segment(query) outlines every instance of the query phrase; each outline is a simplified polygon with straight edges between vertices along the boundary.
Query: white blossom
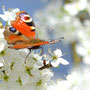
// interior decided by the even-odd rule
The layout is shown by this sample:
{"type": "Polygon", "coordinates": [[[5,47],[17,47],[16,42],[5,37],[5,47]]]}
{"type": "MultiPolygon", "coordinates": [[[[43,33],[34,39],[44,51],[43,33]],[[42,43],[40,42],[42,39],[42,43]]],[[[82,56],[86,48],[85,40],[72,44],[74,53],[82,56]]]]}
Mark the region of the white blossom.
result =
{"type": "MultiPolygon", "coordinates": [[[[42,55],[42,56],[39,54],[34,54],[34,52],[31,52],[30,55],[28,55],[27,59],[26,57],[28,53],[28,51],[27,50],[23,51],[25,50],[19,50],[9,49],[8,47],[8,43],[7,45],[3,35],[4,29],[0,29],[1,30],[0,33],[1,34],[0,41],[0,81],[1,79],[0,85],[0,89],[4,90],[8,89],[9,90],[29,90],[27,89],[34,90],[46,90],[48,86],[48,83],[51,82],[51,78],[54,76],[52,71],[48,68],[43,68],[45,69],[40,70],[41,67],[44,67],[46,65],[52,64],[53,67],[57,67],[60,63],[66,65],[68,64],[68,62],[62,58],[61,59],[62,54],[61,50],[58,49],[55,51],[54,52],[51,57],[52,57],[52,60],[49,60],[48,56],[50,55],[42,55]],[[46,62],[44,66],[44,63],[44,59],[46,59],[46,62]],[[26,58],[26,63],[25,61],[26,58]]],[[[4,21],[8,21],[9,25],[10,23],[10,21],[15,19],[17,11],[18,13],[19,11],[19,9],[14,9],[10,11],[5,11],[5,9],[3,6],[3,11],[4,15],[0,14],[0,16],[4,21]]],[[[53,21],[56,19],[52,20],[53,21]]]]}
{"type": "Polygon", "coordinates": [[[4,38],[4,37],[3,33],[5,29],[3,28],[1,29],[0,27],[0,38],[4,38]]]}
{"type": "Polygon", "coordinates": [[[5,41],[4,37],[3,33],[5,29],[4,28],[0,28],[0,52],[3,51],[6,43],[6,39],[5,41]]]}
{"type": "Polygon", "coordinates": [[[0,52],[3,51],[5,46],[6,42],[4,39],[0,39],[0,52]]]}
{"type": "Polygon", "coordinates": [[[15,20],[16,14],[16,13],[20,11],[18,8],[14,9],[13,9],[10,11],[5,11],[5,7],[3,5],[3,13],[5,14],[0,14],[0,16],[4,21],[8,21],[9,26],[10,25],[10,21],[13,20],[15,20]]]}
{"type": "Polygon", "coordinates": [[[88,7],[88,0],[81,0],[71,3],[65,5],[64,8],[64,9],[68,11],[70,15],[77,15],[79,11],[81,11],[88,8],[87,5],[88,7]]]}
{"type": "Polygon", "coordinates": [[[34,54],[32,58],[34,58],[32,59],[36,61],[35,65],[34,63],[34,68],[39,68],[44,65],[43,64],[42,56],[37,55],[39,54],[34,54]]]}
{"type": "Polygon", "coordinates": [[[69,63],[69,62],[62,58],[61,59],[62,53],[60,49],[56,49],[54,52],[53,61],[52,59],[51,64],[54,68],[55,67],[59,66],[59,64],[68,65],[69,63]]]}
{"type": "MultiPolygon", "coordinates": [[[[21,56],[23,55],[19,54],[22,51],[18,51],[9,49],[8,50],[6,49],[5,53],[6,53],[3,57],[5,61],[6,59],[8,60],[4,62],[7,63],[3,66],[5,67],[1,67],[4,69],[6,67],[8,66],[6,65],[10,66],[6,69],[5,69],[5,73],[3,73],[2,77],[3,81],[2,81],[0,86],[2,86],[2,90],[4,88],[9,88],[11,90],[16,87],[18,90],[24,88],[26,90],[26,89],[28,90],[28,88],[32,88],[32,90],[38,90],[39,87],[39,90],[43,90],[40,88],[44,88],[42,89],[47,88],[44,86],[46,86],[48,81],[50,81],[50,80],[53,75],[53,74],[50,70],[46,70],[46,69],[41,71],[38,69],[41,65],[38,64],[41,63],[42,63],[43,66],[42,57],[42,56],[37,55],[39,54],[33,54],[31,53],[27,59],[26,63],[24,62],[25,58],[21,56]],[[37,68],[34,68],[35,63],[37,66],[37,68]],[[4,77],[6,74],[7,79],[4,79],[4,77]],[[6,84],[5,82],[5,80],[7,80],[6,84]],[[6,85],[3,85],[1,84],[5,84],[6,85]],[[7,57],[9,58],[6,58],[7,57]]],[[[25,53],[24,51],[23,53],[25,53]]]]}
{"type": "MultiPolygon", "coordinates": [[[[42,37],[40,38],[47,37],[43,39],[54,39],[62,37],[64,37],[66,42],[69,43],[70,43],[78,39],[78,34],[75,34],[79,32],[79,31],[83,31],[85,29],[81,22],[79,18],[75,15],[74,16],[69,14],[68,12],[64,7],[69,4],[62,5],[64,6],[62,8],[62,6],[60,2],[62,1],[58,0],[56,1],[58,2],[53,1],[47,5],[47,7],[43,10],[41,10],[35,13],[36,23],[37,28],[40,28],[36,31],[39,32],[40,32],[41,35],[38,36],[42,37]],[[53,37],[49,36],[48,32],[53,34],[55,36],[53,37]],[[61,9],[63,8],[63,10],[61,9]],[[45,13],[46,11],[46,15],[45,13]],[[68,39],[67,37],[68,35],[68,39]],[[44,36],[45,35],[47,36],[44,36]]],[[[77,13],[78,14],[80,10],[78,12],[75,6],[75,9],[77,13]]],[[[79,4],[82,5],[81,9],[84,10],[85,8],[82,9],[82,7],[85,5],[79,4]]],[[[70,9],[72,10],[73,8],[71,5],[70,9]]],[[[80,4],[81,2],[85,3],[81,0],[80,0],[80,4]]],[[[88,2],[84,0],[87,4],[88,2]]],[[[75,11],[73,10],[71,13],[72,13],[75,11]]],[[[89,7],[88,10],[86,11],[89,11],[89,7]]],[[[85,4],[86,6],[88,5],[86,4],[85,4]]],[[[71,2],[70,5],[72,4],[71,2]]]]}
{"type": "Polygon", "coordinates": [[[54,82],[49,85],[48,84],[47,90],[89,90],[90,80],[90,76],[89,78],[90,73],[89,68],[90,70],[90,67],[84,67],[83,69],[78,69],[77,71],[77,69],[72,71],[71,74],[69,74],[66,78],[66,80],[59,80],[56,82],[54,82]],[[81,71],[82,70],[82,73],[81,71]]]}
{"type": "Polygon", "coordinates": [[[4,66],[3,63],[0,63],[0,67],[3,67],[4,66]]]}
{"type": "Polygon", "coordinates": [[[85,31],[79,32],[78,31],[78,36],[80,39],[79,45],[78,43],[76,46],[76,51],[78,54],[79,55],[82,57],[82,60],[84,64],[89,65],[90,65],[90,59],[89,61],[90,57],[90,38],[89,40],[90,36],[89,32],[90,32],[88,25],[85,29],[85,31]]]}
{"type": "Polygon", "coordinates": [[[62,51],[59,49],[57,49],[53,52],[55,56],[60,57],[62,56],[62,51]]]}
{"type": "MultiPolygon", "coordinates": [[[[4,64],[3,63],[3,59],[4,60],[2,57],[2,56],[4,53],[5,46],[6,44],[6,39],[5,41],[3,33],[5,29],[4,28],[0,28],[0,63],[4,64]]],[[[2,24],[1,21],[0,23],[2,24]]]]}

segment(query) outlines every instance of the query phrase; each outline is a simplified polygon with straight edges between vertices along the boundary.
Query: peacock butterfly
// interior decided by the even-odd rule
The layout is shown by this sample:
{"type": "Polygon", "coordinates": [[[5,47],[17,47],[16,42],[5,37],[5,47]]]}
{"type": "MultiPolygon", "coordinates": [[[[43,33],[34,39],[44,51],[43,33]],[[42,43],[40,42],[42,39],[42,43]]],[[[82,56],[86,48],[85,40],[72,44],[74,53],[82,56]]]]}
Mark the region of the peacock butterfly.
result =
{"type": "Polygon", "coordinates": [[[29,50],[34,49],[38,49],[41,45],[48,44],[52,44],[60,41],[61,40],[57,40],[45,41],[37,38],[35,25],[30,15],[24,11],[21,11],[15,14],[17,15],[15,20],[11,21],[11,25],[6,25],[4,33],[5,39],[6,39],[8,44],[11,44],[11,46],[9,46],[9,48],[14,49],[19,49],[28,48],[29,50]]]}

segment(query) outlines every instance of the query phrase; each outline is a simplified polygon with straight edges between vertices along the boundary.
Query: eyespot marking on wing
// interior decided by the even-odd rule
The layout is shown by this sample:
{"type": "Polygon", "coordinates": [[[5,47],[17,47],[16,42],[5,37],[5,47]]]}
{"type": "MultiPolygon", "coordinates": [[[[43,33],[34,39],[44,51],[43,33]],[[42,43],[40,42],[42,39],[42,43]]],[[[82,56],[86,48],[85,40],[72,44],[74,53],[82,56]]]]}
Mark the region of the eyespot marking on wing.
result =
{"type": "Polygon", "coordinates": [[[29,14],[25,13],[21,13],[19,16],[21,20],[24,20],[22,21],[29,23],[27,22],[32,22],[32,19],[29,14]]]}
{"type": "Polygon", "coordinates": [[[7,26],[6,29],[10,32],[17,35],[22,35],[20,32],[13,27],[11,26],[7,26]]]}

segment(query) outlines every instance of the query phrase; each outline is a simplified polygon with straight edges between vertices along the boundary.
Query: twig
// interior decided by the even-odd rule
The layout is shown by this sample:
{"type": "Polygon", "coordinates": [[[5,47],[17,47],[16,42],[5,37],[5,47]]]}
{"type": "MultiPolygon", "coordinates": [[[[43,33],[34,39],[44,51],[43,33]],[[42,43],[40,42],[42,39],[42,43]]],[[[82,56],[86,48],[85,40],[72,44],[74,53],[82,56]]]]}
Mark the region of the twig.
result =
{"type": "Polygon", "coordinates": [[[40,70],[44,70],[42,69],[53,67],[50,63],[48,64],[43,66],[38,69],[40,70]]]}

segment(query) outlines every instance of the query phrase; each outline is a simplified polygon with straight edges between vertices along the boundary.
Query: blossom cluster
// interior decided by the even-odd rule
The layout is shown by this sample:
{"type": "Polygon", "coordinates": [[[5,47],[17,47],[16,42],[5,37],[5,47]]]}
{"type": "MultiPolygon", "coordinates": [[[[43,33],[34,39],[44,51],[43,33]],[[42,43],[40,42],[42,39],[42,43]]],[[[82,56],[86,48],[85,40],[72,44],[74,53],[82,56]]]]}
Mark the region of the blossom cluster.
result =
{"type": "MultiPolygon", "coordinates": [[[[85,26],[84,27],[82,23],[85,23],[82,21],[85,21],[87,19],[88,15],[90,12],[89,0],[78,0],[74,1],[74,0],[73,1],[69,0],[72,2],[70,3],[64,3],[62,6],[62,2],[65,2],[62,0],[63,1],[59,0],[55,0],[57,1],[53,1],[47,5],[47,6],[44,10],[40,10],[35,13],[36,23],[37,26],[39,30],[38,31],[38,32],[42,32],[40,31],[43,30],[43,33],[48,33],[49,31],[53,33],[54,34],[56,38],[61,38],[59,37],[64,36],[66,41],[67,42],[69,43],[75,41],[76,39],[80,39],[78,37],[78,32],[84,31],[87,28],[84,28],[85,26]],[[67,37],[68,35],[68,39],[67,37]]],[[[43,39],[43,36],[42,37],[43,39]]]]}
{"type": "MultiPolygon", "coordinates": [[[[60,64],[67,65],[70,63],[61,57],[63,56],[63,55],[60,49],[56,49],[54,52],[50,52],[49,50],[49,55],[46,54],[42,55],[32,52],[30,53],[28,57],[27,56],[29,52],[27,49],[19,50],[9,49],[5,39],[4,38],[3,31],[4,33],[5,28],[2,24],[2,22],[0,22],[0,82],[0,90],[47,90],[48,84],[48,83],[53,81],[51,79],[54,75],[52,70],[48,68],[51,67],[58,67],[59,65],[60,64]],[[25,60],[26,58],[26,62],[25,60]]],[[[16,16],[16,13],[20,11],[19,9],[14,9],[9,11],[5,11],[5,7],[3,7],[3,9],[4,15],[0,14],[0,17],[10,25],[11,20],[14,20],[16,16]]]]}
{"type": "MultiPolygon", "coordinates": [[[[85,64],[89,66],[85,67],[83,64],[80,68],[81,69],[78,68],[79,71],[75,70],[72,70],[72,73],[67,76],[65,80],[52,81],[51,79],[54,75],[53,71],[49,68],[51,67],[55,67],[54,68],[59,66],[59,64],[67,65],[70,63],[61,57],[63,56],[63,55],[60,49],[57,49],[53,52],[49,51],[48,54],[41,55],[34,52],[31,52],[29,56],[27,58],[26,57],[28,53],[29,52],[27,49],[21,50],[17,50],[9,49],[5,39],[3,33],[5,29],[0,20],[0,89],[3,90],[89,90],[90,80],[90,76],[89,78],[90,73],[89,69],[90,69],[89,65],[90,65],[90,40],[90,22],[89,18],[87,21],[87,17],[89,17],[90,10],[89,0],[73,0],[69,3],[64,3],[60,1],[62,0],[52,0],[45,10],[37,12],[37,15],[35,12],[35,16],[37,19],[36,24],[38,33],[41,38],[44,38],[49,32],[54,33],[54,38],[58,38],[62,36],[64,36],[66,41],[69,43],[73,43],[73,41],[78,41],[78,44],[76,44],[76,52],[81,56],[84,63],[85,64]],[[26,58],[26,63],[25,61],[25,57],[26,58]],[[68,35],[68,39],[67,37],[68,35]]],[[[3,7],[3,9],[4,15],[0,14],[0,17],[10,25],[11,20],[15,20],[16,14],[16,13],[20,11],[19,9],[15,9],[7,11],[5,11],[5,7],[3,7]]],[[[65,0],[63,1],[68,1],[66,0],[65,0]]],[[[47,36],[46,40],[48,38],[47,36]]]]}
{"type": "MultiPolygon", "coordinates": [[[[52,0],[52,2],[50,2],[44,10],[39,10],[36,14],[35,12],[36,22],[37,26],[39,27],[48,33],[50,31],[46,31],[48,30],[52,31],[52,32],[56,38],[61,38],[59,37],[64,36],[66,41],[64,42],[67,42],[71,45],[73,45],[74,42],[74,47],[72,46],[75,50],[75,51],[72,50],[74,55],[78,54],[81,61],[81,66],[82,67],[78,66],[75,71],[73,69],[71,75],[68,75],[66,78],[66,80],[59,80],[56,84],[56,82],[52,84],[48,88],[48,90],[89,90],[90,78],[89,76],[90,72],[90,39],[90,2],[89,0],[56,0],[52,0]],[[63,1],[63,3],[61,2],[63,1]],[[81,71],[78,71],[79,70],[81,71]]],[[[78,61],[77,58],[74,59],[77,61],[78,61]]]]}
{"type": "MultiPolygon", "coordinates": [[[[51,32],[54,34],[55,38],[61,38],[59,37],[64,36],[65,40],[65,42],[70,43],[68,44],[73,44],[71,43],[76,42],[76,47],[75,45],[76,51],[77,53],[82,57],[83,63],[88,64],[90,64],[90,52],[89,54],[90,50],[90,44],[89,46],[90,39],[89,41],[90,35],[90,18],[89,20],[90,16],[90,7],[89,3],[90,4],[89,0],[70,0],[70,1],[69,3],[68,0],[64,0],[68,2],[66,2],[63,1],[60,0],[56,0],[58,1],[53,1],[49,3],[45,9],[37,12],[36,14],[35,12],[36,23],[38,27],[40,26],[39,32],[40,30],[40,29],[47,33],[50,31],[51,32]],[[62,4],[62,1],[65,2],[64,3],[65,4],[62,4]]],[[[53,38],[52,36],[51,38],[53,38]]]]}
{"type": "Polygon", "coordinates": [[[83,70],[81,69],[75,70],[72,71],[71,74],[69,74],[66,78],[66,80],[58,80],[55,84],[54,82],[50,85],[49,85],[47,90],[89,90],[90,81],[90,77],[87,75],[90,75],[90,70],[89,72],[90,67],[85,67],[87,68],[83,68],[83,70]],[[82,73],[81,71],[82,70],[82,73]]]}

